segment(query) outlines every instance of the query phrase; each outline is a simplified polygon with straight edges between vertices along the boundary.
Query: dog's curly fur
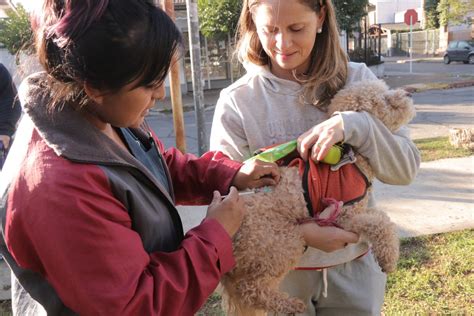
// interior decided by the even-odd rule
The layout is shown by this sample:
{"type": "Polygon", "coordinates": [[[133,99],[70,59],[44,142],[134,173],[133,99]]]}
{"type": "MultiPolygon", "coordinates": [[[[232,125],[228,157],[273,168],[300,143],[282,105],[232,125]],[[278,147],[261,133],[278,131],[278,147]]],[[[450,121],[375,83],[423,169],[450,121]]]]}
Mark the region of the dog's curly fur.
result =
{"type": "MultiPolygon", "coordinates": [[[[304,240],[298,228],[298,221],[309,217],[303,193],[302,180],[296,168],[281,167],[281,182],[269,193],[257,194],[245,197],[247,212],[242,225],[234,239],[234,252],[236,259],[236,267],[223,277],[224,297],[229,314],[256,315],[271,311],[281,313],[299,313],[304,311],[306,307],[302,301],[296,298],[292,298],[278,289],[280,282],[298,262],[304,251],[304,240]]],[[[414,107],[411,99],[404,90],[390,90],[383,81],[375,80],[357,83],[338,92],[332,100],[328,108],[329,116],[337,111],[366,111],[384,123],[390,131],[395,131],[410,121],[415,115],[414,107]]],[[[386,214],[373,208],[367,208],[368,194],[362,200],[350,205],[344,205],[336,223],[347,230],[358,233],[361,239],[368,241],[377,260],[383,271],[389,272],[395,269],[399,253],[399,241],[395,227],[386,214]]],[[[375,177],[366,158],[357,155],[357,165],[370,181],[375,177]]]]}

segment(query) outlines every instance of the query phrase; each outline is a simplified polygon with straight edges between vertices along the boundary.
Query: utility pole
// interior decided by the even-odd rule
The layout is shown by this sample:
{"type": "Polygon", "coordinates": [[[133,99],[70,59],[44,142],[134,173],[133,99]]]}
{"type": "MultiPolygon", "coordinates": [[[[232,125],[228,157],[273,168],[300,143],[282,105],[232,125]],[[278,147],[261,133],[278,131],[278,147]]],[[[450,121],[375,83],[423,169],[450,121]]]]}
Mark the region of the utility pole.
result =
{"type": "Polygon", "coordinates": [[[369,63],[369,59],[368,40],[368,4],[366,7],[366,14],[364,20],[364,37],[365,55],[365,62],[368,67],[369,63]]]}
{"type": "Polygon", "coordinates": [[[202,83],[201,58],[201,49],[199,33],[199,25],[197,0],[186,0],[188,27],[190,47],[191,66],[194,102],[195,113],[197,129],[198,153],[201,155],[207,151],[206,143],[208,138],[207,137],[205,128],[204,111],[204,99],[202,83]]]}
{"type": "MultiPolygon", "coordinates": [[[[179,74],[180,69],[179,65],[179,61],[176,55],[173,59],[169,75],[170,87],[170,93],[172,105],[173,121],[174,130],[175,132],[176,146],[182,153],[186,153],[186,143],[184,123],[182,101],[182,97],[179,74]]],[[[156,4],[160,5],[161,1],[161,6],[165,12],[169,15],[172,20],[175,21],[174,5],[172,0],[155,0],[156,4]]]]}

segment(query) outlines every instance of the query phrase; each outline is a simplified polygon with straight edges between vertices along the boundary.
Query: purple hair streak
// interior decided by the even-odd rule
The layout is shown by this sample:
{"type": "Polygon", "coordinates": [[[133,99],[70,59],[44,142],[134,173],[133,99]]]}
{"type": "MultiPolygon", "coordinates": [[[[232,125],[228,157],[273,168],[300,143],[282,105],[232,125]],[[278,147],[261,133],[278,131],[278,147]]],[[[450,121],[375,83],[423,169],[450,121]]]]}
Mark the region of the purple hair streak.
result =
{"type": "Polygon", "coordinates": [[[58,19],[56,23],[51,26],[48,32],[50,36],[56,37],[55,41],[60,48],[66,46],[70,39],[77,39],[88,30],[92,23],[100,19],[104,13],[109,3],[109,0],[62,0],[64,1],[53,0],[56,4],[57,15],[58,19]]]}

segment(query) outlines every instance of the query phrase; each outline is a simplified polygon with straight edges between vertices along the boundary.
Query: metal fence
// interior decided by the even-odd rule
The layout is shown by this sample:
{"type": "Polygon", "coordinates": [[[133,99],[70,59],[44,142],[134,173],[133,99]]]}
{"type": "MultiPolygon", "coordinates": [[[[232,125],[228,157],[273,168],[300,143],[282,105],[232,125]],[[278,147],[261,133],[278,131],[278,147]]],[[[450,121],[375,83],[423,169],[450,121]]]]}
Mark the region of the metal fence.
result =
{"type": "MultiPolygon", "coordinates": [[[[433,55],[437,53],[440,47],[439,44],[440,41],[439,36],[439,30],[426,30],[424,31],[417,31],[412,33],[413,39],[413,54],[418,55],[433,55]]],[[[382,40],[382,51],[386,51],[388,55],[393,56],[401,56],[409,54],[410,36],[410,32],[405,32],[403,33],[398,33],[392,34],[391,39],[391,47],[389,48],[387,44],[387,38],[384,43],[382,40]]]]}

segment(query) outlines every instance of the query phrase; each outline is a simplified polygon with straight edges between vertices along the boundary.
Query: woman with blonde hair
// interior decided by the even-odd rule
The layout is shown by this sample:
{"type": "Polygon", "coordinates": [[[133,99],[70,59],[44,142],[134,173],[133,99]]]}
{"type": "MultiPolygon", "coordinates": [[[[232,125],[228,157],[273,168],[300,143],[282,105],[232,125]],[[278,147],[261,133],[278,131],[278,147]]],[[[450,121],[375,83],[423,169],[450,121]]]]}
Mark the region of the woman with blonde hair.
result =
{"type": "MultiPolygon", "coordinates": [[[[420,162],[419,153],[410,138],[406,126],[393,134],[377,119],[365,112],[338,112],[329,117],[326,110],[332,98],[339,90],[356,82],[377,79],[375,75],[363,64],[349,62],[339,43],[339,36],[334,7],[330,0],[245,0],[240,18],[238,49],[239,58],[247,72],[241,79],[222,91],[216,107],[211,134],[211,149],[221,150],[232,158],[243,161],[251,156],[254,151],[267,146],[297,139],[297,149],[303,159],[322,160],[332,145],[341,142],[351,145],[353,149],[367,158],[378,179],[389,184],[409,184],[414,178],[420,162]]],[[[382,308],[386,279],[365,242],[360,242],[331,253],[312,249],[322,261],[312,261],[312,269],[294,270],[286,277],[281,286],[285,291],[304,300],[308,307],[304,315],[379,315],[382,308]]],[[[329,239],[324,228],[313,222],[301,225],[307,242],[311,247],[323,249],[329,239]]],[[[372,196],[369,204],[374,203],[372,196]]]]}

